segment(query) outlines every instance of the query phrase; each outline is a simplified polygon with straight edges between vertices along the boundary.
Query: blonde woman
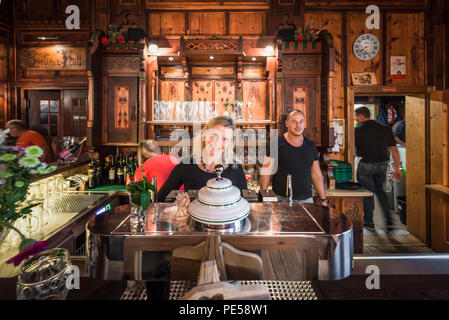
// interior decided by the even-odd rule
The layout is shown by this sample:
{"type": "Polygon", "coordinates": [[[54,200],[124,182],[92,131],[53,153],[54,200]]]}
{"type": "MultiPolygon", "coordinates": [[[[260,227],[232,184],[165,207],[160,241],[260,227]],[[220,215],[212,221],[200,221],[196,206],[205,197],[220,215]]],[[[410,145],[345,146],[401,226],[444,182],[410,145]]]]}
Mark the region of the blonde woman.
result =
{"type": "Polygon", "coordinates": [[[165,201],[166,197],[171,190],[177,190],[183,183],[186,190],[196,190],[205,186],[208,180],[215,177],[214,167],[219,164],[224,165],[224,170],[222,176],[231,180],[233,184],[241,190],[247,189],[247,185],[243,168],[240,164],[233,166],[233,135],[235,127],[233,120],[225,116],[221,116],[211,119],[202,131],[201,136],[194,141],[193,153],[193,157],[175,166],[165,183],[160,190],[158,194],[158,201],[165,201]]]}
{"type": "Polygon", "coordinates": [[[176,157],[166,154],[161,154],[161,151],[157,143],[153,140],[145,140],[140,142],[137,155],[139,166],[134,176],[134,181],[140,181],[143,177],[143,171],[148,181],[152,182],[152,178],[156,177],[157,181],[157,189],[159,190],[165,182],[173,169],[179,162],[176,157]]]}

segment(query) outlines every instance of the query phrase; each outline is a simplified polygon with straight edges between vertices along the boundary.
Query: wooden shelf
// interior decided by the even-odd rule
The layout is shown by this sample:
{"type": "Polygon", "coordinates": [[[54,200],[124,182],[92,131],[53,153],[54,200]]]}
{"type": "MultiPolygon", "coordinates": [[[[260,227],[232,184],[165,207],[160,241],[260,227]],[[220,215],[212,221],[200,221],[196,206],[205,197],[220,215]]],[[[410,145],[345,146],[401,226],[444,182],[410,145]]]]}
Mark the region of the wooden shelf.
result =
{"type": "Polygon", "coordinates": [[[432,184],[430,185],[425,185],[426,188],[432,190],[432,191],[436,191],[444,194],[449,195],[449,187],[444,186],[439,184],[432,184]]]}
{"type": "MultiPolygon", "coordinates": [[[[180,121],[148,121],[145,123],[152,125],[173,125],[188,126],[192,126],[195,124],[205,125],[208,121],[193,121],[188,122],[180,121]]],[[[239,121],[234,123],[238,126],[245,125],[273,125],[277,123],[275,121],[267,120],[259,120],[257,121],[251,121],[243,122],[239,121]]]]}

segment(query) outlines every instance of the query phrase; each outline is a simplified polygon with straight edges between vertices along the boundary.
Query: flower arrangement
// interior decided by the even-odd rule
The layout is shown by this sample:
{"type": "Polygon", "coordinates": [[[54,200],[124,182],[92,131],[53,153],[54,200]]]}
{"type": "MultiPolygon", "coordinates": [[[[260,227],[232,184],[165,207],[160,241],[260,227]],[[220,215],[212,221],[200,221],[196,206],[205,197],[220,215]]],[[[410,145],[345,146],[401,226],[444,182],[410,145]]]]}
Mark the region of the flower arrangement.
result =
{"type": "Polygon", "coordinates": [[[319,41],[318,38],[320,32],[321,31],[317,29],[312,27],[312,22],[314,21],[312,21],[308,23],[304,29],[304,31],[302,28],[298,28],[295,32],[295,34],[297,41],[310,42],[314,42],[319,41]]]}
{"type": "Polygon", "coordinates": [[[111,42],[117,41],[120,42],[125,42],[128,35],[128,30],[124,28],[120,28],[119,26],[115,25],[110,25],[110,29],[107,32],[107,37],[102,36],[100,40],[102,44],[103,45],[107,47],[111,44],[111,42]]]}
{"type": "Polygon", "coordinates": [[[19,209],[26,197],[29,185],[35,176],[53,172],[57,168],[53,166],[47,167],[47,163],[41,163],[38,158],[43,154],[43,150],[37,146],[31,146],[27,148],[23,148],[18,146],[3,146],[4,141],[9,130],[0,130],[0,229],[0,233],[4,232],[8,229],[15,231],[20,235],[21,241],[19,248],[20,253],[13,258],[7,261],[7,263],[12,263],[16,266],[31,256],[35,255],[41,251],[46,250],[46,243],[26,238],[18,229],[14,227],[14,222],[19,219],[24,218],[32,212],[32,208],[40,203],[34,203],[19,209]]]}
{"type": "Polygon", "coordinates": [[[144,212],[147,208],[152,201],[150,190],[154,193],[156,189],[153,184],[148,181],[144,175],[142,180],[128,184],[125,189],[130,193],[130,199],[133,204],[141,207],[144,212]]]}

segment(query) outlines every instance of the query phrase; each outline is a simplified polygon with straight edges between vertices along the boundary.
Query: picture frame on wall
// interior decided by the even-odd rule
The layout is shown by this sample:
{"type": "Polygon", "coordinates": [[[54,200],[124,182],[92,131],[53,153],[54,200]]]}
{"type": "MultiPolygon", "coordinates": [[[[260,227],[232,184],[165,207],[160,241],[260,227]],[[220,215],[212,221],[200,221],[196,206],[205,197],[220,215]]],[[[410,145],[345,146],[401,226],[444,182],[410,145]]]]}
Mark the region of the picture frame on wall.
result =
{"type": "Polygon", "coordinates": [[[391,56],[390,59],[390,77],[393,79],[401,79],[406,78],[406,57],[404,56],[391,56]]]}
{"type": "Polygon", "coordinates": [[[353,73],[351,74],[352,80],[352,84],[355,85],[377,85],[377,80],[376,76],[374,72],[361,72],[357,73],[353,73]]]}

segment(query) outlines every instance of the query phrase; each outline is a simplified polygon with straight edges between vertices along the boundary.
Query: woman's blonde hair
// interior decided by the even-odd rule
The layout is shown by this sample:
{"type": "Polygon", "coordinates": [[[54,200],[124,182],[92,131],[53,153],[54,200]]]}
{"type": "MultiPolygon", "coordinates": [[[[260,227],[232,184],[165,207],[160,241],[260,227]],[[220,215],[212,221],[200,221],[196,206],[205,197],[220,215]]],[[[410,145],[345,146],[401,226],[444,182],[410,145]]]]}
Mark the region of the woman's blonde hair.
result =
{"type": "Polygon", "coordinates": [[[161,153],[161,151],[158,145],[155,141],[150,139],[151,140],[144,140],[140,142],[137,154],[139,166],[140,166],[147,160],[156,155],[162,154],[161,153]]]}
{"type": "MultiPolygon", "coordinates": [[[[202,155],[202,152],[205,147],[205,143],[204,136],[206,131],[216,126],[222,126],[226,128],[231,128],[234,132],[235,128],[235,124],[232,118],[225,116],[217,116],[209,121],[201,131],[201,134],[194,139],[194,144],[193,153],[194,159],[201,159],[202,155]],[[200,148],[195,148],[195,144],[200,146],[200,148]]],[[[230,163],[231,159],[227,159],[232,156],[233,156],[233,152],[224,152],[227,153],[224,159],[226,163],[230,163]]]]}

